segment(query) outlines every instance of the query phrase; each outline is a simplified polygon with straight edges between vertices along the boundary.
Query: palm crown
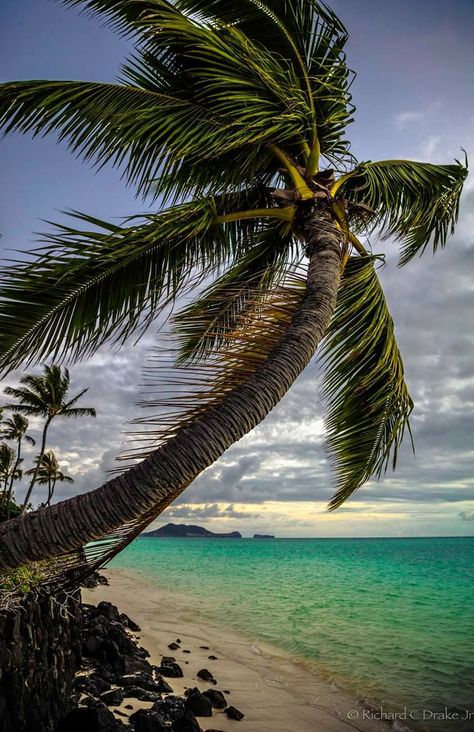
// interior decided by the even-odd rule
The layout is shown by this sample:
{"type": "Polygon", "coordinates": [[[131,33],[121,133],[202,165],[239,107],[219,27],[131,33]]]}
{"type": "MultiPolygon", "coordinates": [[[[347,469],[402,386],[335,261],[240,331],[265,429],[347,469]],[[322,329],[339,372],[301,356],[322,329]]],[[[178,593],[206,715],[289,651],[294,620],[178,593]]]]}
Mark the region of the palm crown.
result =
{"type": "MultiPolygon", "coordinates": [[[[65,81],[17,81],[0,86],[0,124],[6,132],[57,133],[73,151],[98,165],[109,163],[121,167],[127,180],[140,193],[161,201],[161,211],[115,225],[75,212],[76,224],[56,226],[32,262],[20,262],[3,272],[0,285],[0,362],[4,372],[23,363],[88,356],[104,343],[122,343],[133,334],[141,334],[168,304],[205,282],[205,290],[177,316],[178,364],[197,364],[221,356],[209,399],[213,405],[248,374],[250,350],[255,363],[275,346],[275,339],[263,337],[285,314],[284,329],[302,300],[297,296],[276,304],[284,286],[298,292],[292,275],[305,257],[310,213],[319,208],[329,213],[340,237],[342,280],[323,352],[328,441],[338,476],[333,508],[396,456],[412,407],[392,322],[376,272],[377,257],[367,251],[357,236],[374,229],[400,243],[402,265],[426,249],[443,247],[455,223],[467,166],[457,161],[447,166],[401,160],[357,162],[350,152],[346,132],[354,111],[349,91],[353,75],[345,59],[346,29],[334,13],[316,0],[229,0],[65,0],[102,16],[117,30],[136,39],[136,54],[124,64],[120,84],[65,81]],[[245,369],[238,373],[246,353],[245,369]]],[[[31,380],[18,392],[24,414],[37,414],[47,397],[31,380]]],[[[188,425],[201,408],[190,396],[190,402],[180,411],[178,425],[188,425]]]]}

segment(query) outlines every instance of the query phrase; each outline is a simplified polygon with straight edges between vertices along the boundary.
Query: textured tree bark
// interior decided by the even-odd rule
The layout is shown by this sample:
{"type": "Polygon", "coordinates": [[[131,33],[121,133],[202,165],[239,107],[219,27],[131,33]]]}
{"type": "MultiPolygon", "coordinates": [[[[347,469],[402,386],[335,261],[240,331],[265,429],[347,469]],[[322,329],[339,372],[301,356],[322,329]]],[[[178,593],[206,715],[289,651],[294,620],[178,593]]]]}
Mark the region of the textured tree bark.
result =
{"type": "Polygon", "coordinates": [[[329,209],[320,202],[313,210],[305,215],[304,230],[309,263],[305,296],[288,329],[266,360],[247,381],[232,391],[219,406],[210,408],[204,415],[161,446],[147,459],[95,490],[7,522],[0,526],[0,569],[13,568],[30,562],[59,556],[79,548],[88,542],[105,536],[124,524],[152,511],[155,517],[206,468],[213,463],[234,443],[259,424],[281,399],[311,359],[327,328],[335,306],[339,283],[341,258],[340,235],[329,209]]]}

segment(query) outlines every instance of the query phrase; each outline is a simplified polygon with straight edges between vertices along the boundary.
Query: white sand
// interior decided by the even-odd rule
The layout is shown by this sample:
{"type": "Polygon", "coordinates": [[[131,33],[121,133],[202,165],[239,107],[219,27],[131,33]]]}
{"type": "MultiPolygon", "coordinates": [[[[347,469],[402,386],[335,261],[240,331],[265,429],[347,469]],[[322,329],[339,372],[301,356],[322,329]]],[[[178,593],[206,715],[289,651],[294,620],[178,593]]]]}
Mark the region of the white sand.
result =
{"type": "MultiPolygon", "coordinates": [[[[174,656],[184,671],[184,679],[167,679],[176,694],[181,695],[186,687],[210,688],[210,684],[194,676],[200,668],[208,668],[218,681],[216,689],[231,691],[225,698],[246,715],[242,721],[229,720],[223,712],[215,709],[213,718],[198,718],[203,730],[221,730],[227,732],[347,732],[364,729],[368,732],[385,732],[388,728],[385,723],[362,719],[362,707],[343,691],[319,678],[302,662],[293,660],[281,651],[259,641],[252,642],[233,631],[183,616],[178,595],[157,589],[121,570],[104,571],[110,582],[110,586],[100,586],[92,590],[83,590],[83,602],[95,604],[103,600],[112,602],[139,624],[142,630],[137,635],[140,643],[151,653],[150,662],[159,666],[163,655],[174,656]],[[181,650],[170,651],[167,644],[181,638],[181,650]],[[219,660],[208,660],[209,655],[216,655],[219,660]],[[359,719],[353,719],[356,713],[352,709],[359,713],[359,719]],[[184,648],[190,650],[190,654],[183,653],[184,648]],[[208,646],[209,650],[199,647],[208,646]]],[[[151,703],[140,702],[133,699],[126,699],[120,710],[128,714],[139,708],[151,707],[151,703]],[[133,704],[133,710],[124,709],[125,704],[133,704]]]]}

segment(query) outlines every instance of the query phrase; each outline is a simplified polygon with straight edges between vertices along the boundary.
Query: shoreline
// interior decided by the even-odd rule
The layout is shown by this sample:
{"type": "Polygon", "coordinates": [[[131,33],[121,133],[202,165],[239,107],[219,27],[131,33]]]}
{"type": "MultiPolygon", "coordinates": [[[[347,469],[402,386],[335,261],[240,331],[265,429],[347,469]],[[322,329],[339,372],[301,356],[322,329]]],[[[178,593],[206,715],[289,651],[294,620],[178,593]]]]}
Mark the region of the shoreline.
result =
{"type": "MultiPolygon", "coordinates": [[[[207,620],[189,618],[181,612],[178,593],[162,590],[127,570],[117,569],[101,570],[111,582],[109,586],[99,585],[96,589],[82,589],[83,602],[95,604],[103,600],[111,602],[141,625],[138,642],[150,652],[150,662],[160,665],[162,656],[172,654],[183,669],[184,677],[170,679],[175,694],[183,695],[185,688],[197,687],[202,691],[210,685],[196,677],[197,670],[208,667],[218,680],[218,688],[229,690],[229,702],[246,715],[240,723],[229,719],[222,713],[216,712],[214,718],[198,718],[204,731],[218,728],[222,732],[238,729],[242,732],[285,732],[295,730],[299,732],[349,732],[354,729],[363,732],[387,732],[392,727],[385,722],[363,718],[364,707],[348,693],[318,676],[303,660],[293,658],[281,650],[259,640],[254,642],[240,635],[237,631],[213,624],[207,620]],[[183,642],[180,649],[172,651],[167,646],[178,638],[183,642]],[[185,656],[182,649],[190,651],[185,656]]],[[[140,708],[149,708],[149,703],[136,701],[132,710],[117,706],[118,711],[128,715],[140,708]]]]}

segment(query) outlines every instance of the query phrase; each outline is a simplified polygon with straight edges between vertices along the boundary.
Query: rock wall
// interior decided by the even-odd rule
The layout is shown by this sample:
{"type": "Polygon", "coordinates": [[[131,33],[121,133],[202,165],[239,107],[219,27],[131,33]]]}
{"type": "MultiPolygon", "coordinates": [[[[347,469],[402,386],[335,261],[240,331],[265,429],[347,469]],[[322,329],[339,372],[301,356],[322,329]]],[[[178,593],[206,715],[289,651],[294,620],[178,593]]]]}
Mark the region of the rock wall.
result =
{"type": "Polygon", "coordinates": [[[71,697],[74,674],[81,661],[81,638],[82,612],[79,591],[74,595],[30,595],[25,597],[20,607],[12,612],[0,612],[0,732],[54,732],[58,722],[71,708],[71,697]]]}

